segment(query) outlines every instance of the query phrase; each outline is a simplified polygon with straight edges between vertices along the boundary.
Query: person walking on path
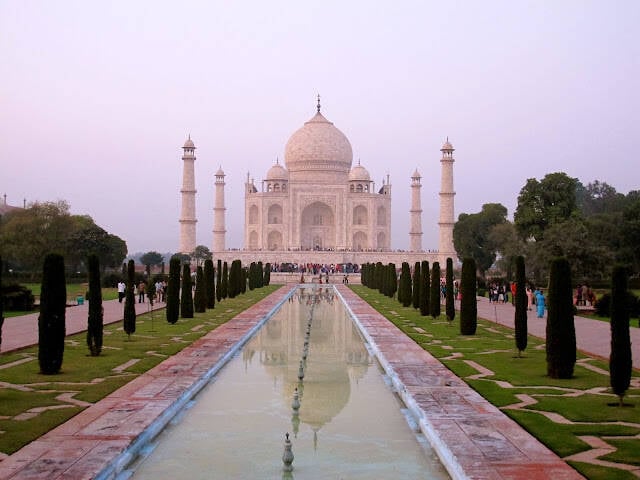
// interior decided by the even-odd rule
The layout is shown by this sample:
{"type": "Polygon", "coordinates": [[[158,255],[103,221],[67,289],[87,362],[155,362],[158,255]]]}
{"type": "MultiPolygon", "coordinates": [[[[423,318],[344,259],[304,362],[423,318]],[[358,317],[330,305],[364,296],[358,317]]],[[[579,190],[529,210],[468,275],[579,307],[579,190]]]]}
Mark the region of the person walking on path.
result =
{"type": "Polygon", "coordinates": [[[125,295],[126,285],[122,280],[118,282],[117,287],[118,299],[119,303],[122,303],[122,301],[125,295]]]}
{"type": "Polygon", "coordinates": [[[535,293],[536,300],[537,314],[537,318],[542,318],[544,317],[545,305],[545,297],[544,297],[542,289],[538,289],[535,293]]]}
{"type": "Polygon", "coordinates": [[[144,303],[145,301],[145,289],[146,285],[144,281],[140,281],[138,285],[138,303],[144,303]]]}

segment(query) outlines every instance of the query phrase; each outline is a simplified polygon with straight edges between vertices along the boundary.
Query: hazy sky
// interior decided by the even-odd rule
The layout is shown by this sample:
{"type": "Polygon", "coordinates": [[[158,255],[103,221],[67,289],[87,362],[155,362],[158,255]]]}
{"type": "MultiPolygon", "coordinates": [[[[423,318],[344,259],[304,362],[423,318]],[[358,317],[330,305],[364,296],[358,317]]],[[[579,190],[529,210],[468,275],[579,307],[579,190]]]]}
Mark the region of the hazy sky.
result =
{"type": "Polygon", "coordinates": [[[455,147],[455,214],[478,212],[484,203],[500,202],[513,214],[518,193],[528,178],[562,170],[586,184],[598,178],[623,193],[640,188],[640,1],[387,1],[228,1],[57,1],[0,0],[0,195],[6,194],[9,203],[66,199],[73,213],[91,215],[98,225],[126,240],[130,252],[178,250],[182,146],[189,133],[196,144],[197,243],[212,247],[214,173],[221,165],[226,174],[227,247],[243,247],[244,185],[247,172],[259,182],[278,156],[282,162],[287,138],[315,113],[315,95],[321,93],[323,114],[347,135],[358,158],[378,185],[388,172],[392,182],[393,248],[408,248],[410,177],[416,167],[422,174],[423,248],[437,248],[437,216],[441,147],[447,135],[455,147]]]}

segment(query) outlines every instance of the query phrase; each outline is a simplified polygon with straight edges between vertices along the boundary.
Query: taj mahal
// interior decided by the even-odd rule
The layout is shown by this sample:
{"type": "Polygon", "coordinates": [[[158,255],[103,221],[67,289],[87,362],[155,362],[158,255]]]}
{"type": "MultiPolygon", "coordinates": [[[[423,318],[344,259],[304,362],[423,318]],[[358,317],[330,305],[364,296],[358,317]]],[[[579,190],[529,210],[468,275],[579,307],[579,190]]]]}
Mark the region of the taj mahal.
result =
{"type": "MultiPolygon", "coordinates": [[[[447,257],[456,258],[453,243],[454,209],[453,170],[453,147],[447,139],[441,149],[441,186],[439,194],[439,249],[422,250],[421,176],[417,169],[410,177],[411,200],[409,234],[409,251],[393,251],[391,247],[391,211],[392,187],[388,173],[381,186],[376,186],[366,168],[358,162],[354,166],[352,148],[348,138],[321,113],[320,97],[318,96],[315,115],[292,134],[285,146],[284,166],[277,160],[258,184],[247,174],[244,186],[244,244],[241,249],[227,250],[226,239],[225,174],[221,167],[215,172],[212,251],[214,258],[228,261],[239,259],[245,264],[254,261],[280,263],[360,264],[368,262],[438,261],[443,265],[447,257]]],[[[196,246],[195,144],[189,136],[183,147],[183,175],[179,251],[185,253],[192,252],[196,246]]]]}

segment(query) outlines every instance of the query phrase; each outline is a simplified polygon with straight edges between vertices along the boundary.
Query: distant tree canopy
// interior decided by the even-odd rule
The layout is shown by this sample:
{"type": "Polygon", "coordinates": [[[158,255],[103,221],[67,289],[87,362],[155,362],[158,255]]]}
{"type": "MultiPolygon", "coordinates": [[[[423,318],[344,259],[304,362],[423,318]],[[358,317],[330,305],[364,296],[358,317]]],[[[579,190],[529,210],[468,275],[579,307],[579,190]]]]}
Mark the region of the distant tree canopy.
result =
{"type": "Polygon", "coordinates": [[[164,260],[163,255],[155,251],[150,251],[145,253],[140,257],[140,261],[143,265],[148,266],[157,266],[162,264],[164,260]]]}
{"type": "Polygon", "coordinates": [[[529,178],[519,193],[513,224],[506,219],[506,209],[499,204],[485,204],[481,212],[473,214],[461,213],[454,229],[454,245],[459,257],[470,257],[476,260],[478,271],[481,275],[494,265],[509,279],[513,279],[516,255],[524,255],[528,274],[535,282],[544,282],[549,273],[550,259],[563,256],[569,260],[573,278],[578,282],[610,278],[612,265],[618,263],[632,265],[634,272],[640,272],[640,251],[637,247],[640,242],[640,191],[632,191],[625,195],[617,192],[614,187],[597,180],[584,186],[579,180],[561,172],[547,174],[540,180],[529,178]]]}
{"type": "Polygon", "coordinates": [[[491,267],[496,259],[496,248],[491,239],[491,232],[494,226],[503,224],[507,222],[507,208],[500,204],[494,203],[482,205],[482,210],[474,214],[460,214],[457,223],[455,224],[453,234],[454,246],[460,259],[469,257],[474,259],[480,275],[484,276],[485,271],[491,267]]]}
{"type": "Polygon", "coordinates": [[[195,261],[196,266],[203,266],[205,261],[212,258],[212,253],[209,248],[203,245],[197,245],[193,251],[190,255],[191,260],[195,261]]]}
{"type": "Polygon", "coordinates": [[[63,200],[55,202],[37,202],[30,204],[27,208],[11,211],[0,218],[0,252],[11,267],[15,269],[38,274],[47,253],[56,252],[62,254],[66,259],[66,265],[73,271],[87,271],[86,260],[92,253],[98,256],[101,267],[115,267],[121,265],[127,254],[127,247],[124,240],[107,232],[96,224],[91,217],[84,215],[70,215],[69,204],[63,200]]]}

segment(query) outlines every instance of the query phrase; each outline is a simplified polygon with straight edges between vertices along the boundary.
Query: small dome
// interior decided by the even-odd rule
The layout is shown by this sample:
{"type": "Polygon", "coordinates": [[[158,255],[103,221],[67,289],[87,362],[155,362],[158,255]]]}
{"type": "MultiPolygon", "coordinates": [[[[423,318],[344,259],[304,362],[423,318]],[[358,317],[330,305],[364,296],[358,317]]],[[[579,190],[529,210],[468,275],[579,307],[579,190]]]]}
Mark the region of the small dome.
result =
{"type": "Polygon", "coordinates": [[[288,172],[283,166],[277,163],[271,167],[268,171],[266,176],[266,180],[272,180],[270,181],[279,180],[288,180],[288,172]]]}
{"type": "Polygon", "coordinates": [[[450,151],[454,151],[455,150],[452,145],[447,138],[441,149],[441,151],[450,150],[450,151]]]}
{"type": "Polygon", "coordinates": [[[183,148],[190,148],[194,149],[195,147],[194,143],[189,136],[187,140],[185,142],[183,148]]]}
{"type": "Polygon", "coordinates": [[[417,169],[417,167],[413,174],[411,178],[421,178],[421,175],[417,169]]]}
{"type": "Polygon", "coordinates": [[[362,166],[359,164],[354,167],[351,170],[348,177],[349,181],[358,181],[367,182],[371,181],[370,175],[368,171],[362,166]]]}
{"type": "Polygon", "coordinates": [[[221,167],[220,167],[215,174],[215,176],[225,176],[225,174],[221,167]]]}

